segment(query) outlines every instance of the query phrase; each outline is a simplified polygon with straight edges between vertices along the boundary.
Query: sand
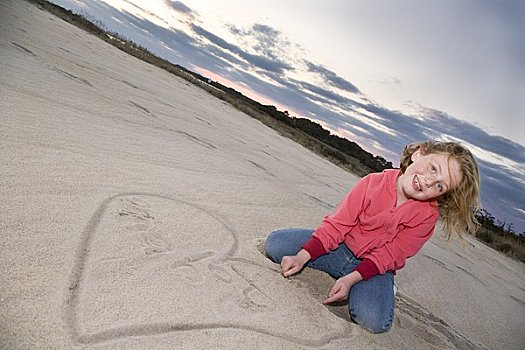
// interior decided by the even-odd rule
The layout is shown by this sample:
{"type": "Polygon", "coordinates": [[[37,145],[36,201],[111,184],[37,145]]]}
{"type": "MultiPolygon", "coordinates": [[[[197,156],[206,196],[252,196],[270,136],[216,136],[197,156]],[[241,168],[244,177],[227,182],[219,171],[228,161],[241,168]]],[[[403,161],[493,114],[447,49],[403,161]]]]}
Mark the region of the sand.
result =
{"type": "Polygon", "coordinates": [[[395,324],[389,334],[374,335],[349,322],[345,307],[325,307],[321,303],[333,279],[310,269],[287,280],[261,252],[261,244],[271,230],[289,227],[315,227],[359,178],[344,171],[182,79],[132,57],[25,1],[7,0],[0,3],[0,215],[0,315],[0,348],[13,349],[45,348],[200,349],[285,349],[308,348],[336,349],[519,349],[523,347],[525,322],[525,267],[471,239],[465,248],[436,236],[398,274],[395,324]]]}

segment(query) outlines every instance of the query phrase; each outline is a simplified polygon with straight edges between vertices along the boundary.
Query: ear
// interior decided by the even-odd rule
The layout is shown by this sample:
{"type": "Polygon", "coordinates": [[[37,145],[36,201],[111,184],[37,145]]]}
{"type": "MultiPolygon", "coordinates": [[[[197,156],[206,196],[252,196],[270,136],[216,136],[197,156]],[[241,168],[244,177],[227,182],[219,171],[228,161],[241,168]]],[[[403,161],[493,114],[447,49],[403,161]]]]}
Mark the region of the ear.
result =
{"type": "Polygon", "coordinates": [[[418,149],[414,152],[412,153],[411,158],[411,159],[413,162],[422,156],[423,156],[423,153],[422,153],[420,148],[418,149]]]}

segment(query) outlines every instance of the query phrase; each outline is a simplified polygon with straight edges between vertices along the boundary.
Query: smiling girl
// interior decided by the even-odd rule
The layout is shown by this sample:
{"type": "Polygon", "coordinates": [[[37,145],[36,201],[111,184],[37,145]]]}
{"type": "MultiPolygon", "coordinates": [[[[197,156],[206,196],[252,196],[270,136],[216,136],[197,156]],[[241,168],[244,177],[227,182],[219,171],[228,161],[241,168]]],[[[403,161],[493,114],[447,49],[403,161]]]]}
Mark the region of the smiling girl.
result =
{"type": "Polygon", "coordinates": [[[364,328],[374,333],[387,332],[392,326],[394,310],[394,272],[404,267],[407,258],[414,256],[431,237],[438,219],[442,218],[446,237],[450,239],[454,233],[460,236],[464,232],[474,233],[477,227],[474,214],[479,204],[479,173],[477,163],[470,151],[458,143],[431,140],[406,146],[401,157],[400,169],[391,169],[368,175],[361,179],[340,203],[332,215],[327,215],[317,229],[286,229],[272,232],[265,242],[266,255],[273,261],[280,264],[282,274],[286,277],[296,274],[306,266],[326,272],[336,279],[323,303],[328,304],[347,298],[351,319],[364,328]]]}

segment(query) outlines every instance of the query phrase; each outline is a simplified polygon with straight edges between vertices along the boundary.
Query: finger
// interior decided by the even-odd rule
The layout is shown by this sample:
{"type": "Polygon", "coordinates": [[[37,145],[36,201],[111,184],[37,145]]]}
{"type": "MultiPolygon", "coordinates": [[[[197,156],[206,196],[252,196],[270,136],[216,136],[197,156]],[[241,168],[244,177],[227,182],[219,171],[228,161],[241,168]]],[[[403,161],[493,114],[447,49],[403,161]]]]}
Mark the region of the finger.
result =
{"type": "Polygon", "coordinates": [[[283,258],[280,265],[281,267],[281,273],[283,274],[291,268],[291,263],[286,257],[284,258],[283,258]]]}
{"type": "Polygon", "coordinates": [[[335,294],[340,290],[340,285],[336,282],[332,287],[329,292],[328,295],[330,297],[331,297],[335,294]]]}
{"type": "Polygon", "coordinates": [[[298,272],[299,270],[300,269],[296,266],[291,266],[287,271],[283,272],[284,277],[288,277],[298,272]]]}
{"type": "Polygon", "coordinates": [[[281,264],[281,272],[285,277],[288,274],[291,269],[293,269],[293,263],[289,261],[288,261],[281,264]]]}
{"type": "Polygon", "coordinates": [[[324,300],[323,303],[324,304],[329,304],[333,302],[338,301],[344,298],[344,293],[343,293],[340,291],[338,292],[324,300]]]}
{"type": "Polygon", "coordinates": [[[325,305],[329,304],[335,301],[334,296],[327,298],[323,301],[324,306],[325,305]]]}

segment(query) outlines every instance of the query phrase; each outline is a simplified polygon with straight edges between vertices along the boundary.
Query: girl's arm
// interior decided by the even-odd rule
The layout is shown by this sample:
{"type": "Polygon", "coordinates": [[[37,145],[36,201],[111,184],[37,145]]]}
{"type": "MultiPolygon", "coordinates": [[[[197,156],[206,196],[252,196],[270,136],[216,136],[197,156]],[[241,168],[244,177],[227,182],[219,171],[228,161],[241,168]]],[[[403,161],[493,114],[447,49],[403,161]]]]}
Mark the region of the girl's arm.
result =
{"type": "Polygon", "coordinates": [[[340,243],[344,241],[345,235],[356,225],[358,215],[362,212],[365,200],[368,185],[373,174],[371,174],[361,179],[357,183],[342,201],[340,202],[332,216],[327,215],[310,240],[303,245],[301,250],[296,256],[284,256],[281,262],[281,273],[286,277],[290,276],[300,271],[309,260],[313,260],[331,250],[337,248],[340,243]]]}
{"type": "Polygon", "coordinates": [[[323,302],[323,304],[328,304],[337,301],[346,299],[352,286],[363,279],[360,273],[354,270],[353,272],[338,279],[334,284],[329,292],[328,297],[323,302]]]}
{"type": "Polygon", "coordinates": [[[416,255],[423,246],[431,237],[433,233],[439,216],[438,211],[436,213],[417,225],[410,227],[404,227],[391,242],[387,242],[383,245],[363,254],[361,257],[363,260],[368,259],[372,261],[377,267],[380,274],[390,271],[401,269],[405,265],[406,259],[416,255]]]}
{"type": "Polygon", "coordinates": [[[302,249],[294,256],[284,256],[281,261],[281,272],[284,277],[288,277],[300,271],[304,266],[310,259],[311,257],[307,250],[302,249]]]}
{"type": "Polygon", "coordinates": [[[310,253],[312,260],[329,251],[337,248],[340,243],[344,241],[346,235],[353,227],[357,225],[357,221],[359,216],[366,206],[366,195],[371,179],[380,174],[370,174],[359,180],[338,205],[334,213],[325,217],[320,225],[314,233],[312,239],[302,246],[310,253]]]}

